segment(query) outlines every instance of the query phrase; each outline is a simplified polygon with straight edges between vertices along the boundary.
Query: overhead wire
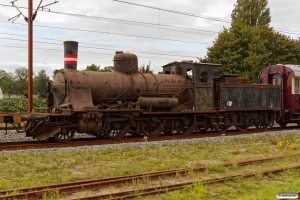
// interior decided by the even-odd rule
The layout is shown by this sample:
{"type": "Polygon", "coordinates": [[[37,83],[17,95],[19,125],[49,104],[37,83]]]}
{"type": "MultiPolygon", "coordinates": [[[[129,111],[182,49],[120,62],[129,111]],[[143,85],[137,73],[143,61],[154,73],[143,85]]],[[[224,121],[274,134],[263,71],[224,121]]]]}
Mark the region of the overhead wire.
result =
{"type": "MultiPolygon", "coordinates": [[[[111,54],[101,53],[90,52],[84,51],[80,51],[80,53],[94,54],[107,55],[111,56],[111,54]]],[[[33,49],[45,50],[56,51],[61,51],[61,52],[64,50],[54,49],[48,49],[44,48],[34,47],[33,49]]],[[[169,58],[164,58],[152,57],[138,56],[141,58],[147,58],[158,59],[169,60],[173,60],[169,58]]],[[[20,48],[22,48],[27,49],[28,47],[13,46],[9,45],[9,46],[4,45],[0,45],[2,47],[20,48]]]]}
{"type": "Polygon", "coordinates": [[[153,9],[159,10],[172,13],[176,13],[177,14],[190,16],[194,17],[201,18],[209,20],[218,21],[220,22],[231,23],[231,20],[227,20],[225,19],[212,17],[199,15],[195,14],[189,13],[173,10],[166,9],[162,8],[154,7],[140,4],[129,2],[118,0],[111,0],[113,1],[122,3],[127,4],[129,4],[142,7],[153,9]]]}
{"type": "MultiPolygon", "coordinates": [[[[203,30],[197,29],[193,29],[185,27],[174,26],[158,24],[142,22],[128,20],[124,20],[112,18],[99,17],[70,13],[55,11],[48,11],[40,10],[43,12],[59,14],[77,17],[86,18],[91,19],[104,21],[118,23],[122,24],[138,26],[152,28],[167,30],[182,32],[186,33],[197,34],[216,34],[219,32],[213,31],[203,30]]],[[[0,6],[10,6],[8,5],[0,4],[0,6]]],[[[25,7],[19,7],[21,8],[28,9],[25,7]]]]}
{"type": "MultiPolygon", "coordinates": [[[[167,12],[174,13],[182,15],[185,15],[194,17],[201,18],[209,20],[217,21],[227,23],[231,23],[232,21],[227,19],[217,18],[208,16],[204,16],[191,13],[189,13],[173,10],[156,7],[149,6],[135,3],[125,1],[117,0],[111,0],[113,1],[136,6],[143,7],[151,9],[154,9],[167,12]]],[[[273,29],[280,30],[284,30],[280,32],[282,32],[291,34],[300,35],[300,33],[299,31],[295,31],[278,28],[273,27],[275,28],[273,29]]]]}
{"type": "MultiPolygon", "coordinates": [[[[40,10],[43,12],[47,12],[72,16],[85,18],[101,20],[109,22],[119,23],[123,24],[139,26],[167,30],[175,31],[194,34],[199,34],[203,35],[212,34],[216,34],[219,32],[203,30],[186,28],[187,27],[182,27],[166,25],[150,23],[141,22],[125,20],[110,18],[108,18],[92,16],[77,14],[63,12],[53,11],[54,10],[50,11],[40,10]]],[[[211,20],[229,23],[231,23],[231,20],[206,16],[199,15],[191,13],[182,12],[180,11],[172,10],[161,8],[148,6],[124,1],[116,0],[111,0],[117,2],[139,6],[153,9],[160,10],[173,13],[195,17],[211,20]]],[[[300,32],[298,31],[287,30],[278,28],[273,28],[277,30],[283,30],[279,32],[297,35],[300,35],[300,32]]],[[[0,4],[0,6],[11,7],[13,7],[10,5],[0,4]]],[[[25,9],[29,9],[26,7],[19,7],[25,9]]]]}
{"type": "MultiPolygon", "coordinates": [[[[116,33],[104,31],[94,31],[90,30],[76,29],[72,28],[58,27],[53,26],[37,25],[32,25],[36,27],[53,28],[65,30],[71,30],[87,32],[102,33],[114,35],[120,35],[130,37],[134,37],[143,38],[159,40],[169,41],[178,42],[186,43],[203,44],[208,45],[212,43],[205,43],[193,41],[183,40],[179,40],[164,38],[153,37],[147,36],[132,35],[128,34],[116,33]]],[[[13,23],[15,24],[26,25],[27,27],[27,24],[17,23],[13,23]]],[[[7,22],[6,22],[0,21],[2,23],[9,23],[7,22]]]]}
{"type": "MultiPolygon", "coordinates": [[[[176,54],[171,54],[171,52],[167,52],[163,53],[159,51],[157,51],[154,53],[151,52],[153,51],[130,50],[129,48],[128,50],[124,50],[124,51],[128,51],[132,52],[149,54],[160,55],[165,55],[174,57],[174,56],[178,57],[178,56],[195,58],[197,57],[196,55],[192,55],[176,54]]],[[[87,48],[98,49],[111,50],[115,50],[115,48],[103,47],[102,48],[102,44],[92,44],[94,45],[93,47],[89,46],[79,45],[82,47],[87,48]]],[[[33,42],[40,43],[55,45],[62,45],[60,44],[51,42],[45,42],[35,41],[33,42]]],[[[27,37],[24,35],[7,33],[4,33],[0,32],[0,34],[3,34],[16,36],[27,37]]],[[[21,41],[25,41],[27,42],[29,40],[25,40],[10,38],[6,38],[0,37],[0,39],[15,40],[21,41]]],[[[37,37],[34,37],[40,39],[44,39],[53,41],[53,39],[37,37]]],[[[65,41],[63,40],[58,40],[54,39],[54,41],[65,41]]],[[[82,43],[85,44],[91,44],[89,43],[82,43]]]]}

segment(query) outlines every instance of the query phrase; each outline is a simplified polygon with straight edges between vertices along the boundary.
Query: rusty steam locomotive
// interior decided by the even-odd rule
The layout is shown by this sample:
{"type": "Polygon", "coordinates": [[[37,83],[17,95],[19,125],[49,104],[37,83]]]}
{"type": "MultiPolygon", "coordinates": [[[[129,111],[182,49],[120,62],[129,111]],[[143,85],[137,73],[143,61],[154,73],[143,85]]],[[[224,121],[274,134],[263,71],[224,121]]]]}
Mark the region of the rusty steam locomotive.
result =
{"type": "Polygon", "coordinates": [[[43,111],[30,113],[24,127],[27,136],[32,136],[40,140],[46,140],[51,137],[60,142],[69,142],[73,137],[75,132],[92,134],[98,137],[105,136],[115,139],[120,139],[128,133],[135,134],[143,134],[149,137],[154,137],[164,133],[176,133],[186,135],[191,133],[196,129],[203,131],[213,127],[220,132],[226,132],[230,126],[235,126],[240,130],[247,130],[249,126],[255,126],[259,130],[264,130],[282,115],[281,86],[261,84],[238,84],[238,75],[225,75],[214,78],[214,71],[222,67],[218,64],[198,63],[192,61],[172,62],[163,66],[163,74],[138,73],[138,60],[136,55],[130,53],[116,52],[113,60],[114,64],[114,72],[77,71],[78,42],[68,41],[64,44],[64,52],[65,66],[63,70],[57,71],[52,84],[48,84],[47,89],[48,96],[47,101],[48,108],[43,111]],[[193,72],[189,77],[188,72],[193,72]]]}

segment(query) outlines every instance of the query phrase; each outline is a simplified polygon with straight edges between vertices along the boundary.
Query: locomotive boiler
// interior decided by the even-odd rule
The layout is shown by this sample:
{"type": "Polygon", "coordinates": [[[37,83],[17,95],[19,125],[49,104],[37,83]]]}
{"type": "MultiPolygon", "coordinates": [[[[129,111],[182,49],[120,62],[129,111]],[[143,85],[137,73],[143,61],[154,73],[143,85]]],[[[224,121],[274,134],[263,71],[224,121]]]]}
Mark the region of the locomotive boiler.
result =
{"type": "Polygon", "coordinates": [[[78,43],[73,41],[66,41],[64,45],[64,69],[56,71],[53,83],[47,85],[47,107],[44,111],[31,113],[24,127],[27,136],[32,136],[40,140],[46,140],[51,137],[60,142],[69,142],[73,137],[75,132],[92,134],[98,137],[106,136],[115,139],[120,139],[128,133],[135,134],[143,134],[149,137],[157,136],[162,133],[169,134],[175,132],[184,135],[192,133],[196,129],[204,131],[211,127],[221,132],[225,132],[230,126],[235,126],[241,130],[246,130],[250,126],[255,125],[258,129],[262,130],[272,123],[281,112],[281,100],[276,97],[276,93],[281,91],[279,86],[254,85],[239,85],[237,75],[226,75],[214,78],[214,71],[223,67],[217,64],[199,63],[191,61],[173,62],[163,66],[163,74],[142,73],[138,72],[138,60],[136,55],[117,51],[114,57],[114,72],[77,71],[78,43]]]}

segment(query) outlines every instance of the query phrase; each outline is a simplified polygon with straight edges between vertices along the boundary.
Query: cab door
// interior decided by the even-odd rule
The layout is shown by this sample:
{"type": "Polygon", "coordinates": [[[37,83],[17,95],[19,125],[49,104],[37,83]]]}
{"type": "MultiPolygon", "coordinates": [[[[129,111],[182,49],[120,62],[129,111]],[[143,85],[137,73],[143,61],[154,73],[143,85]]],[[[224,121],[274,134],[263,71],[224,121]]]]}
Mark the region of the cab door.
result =
{"type": "Polygon", "coordinates": [[[193,99],[194,104],[193,104],[195,111],[200,112],[208,112],[214,110],[214,94],[213,85],[214,71],[222,67],[221,65],[204,63],[194,63],[193,70],[193,99]]]}

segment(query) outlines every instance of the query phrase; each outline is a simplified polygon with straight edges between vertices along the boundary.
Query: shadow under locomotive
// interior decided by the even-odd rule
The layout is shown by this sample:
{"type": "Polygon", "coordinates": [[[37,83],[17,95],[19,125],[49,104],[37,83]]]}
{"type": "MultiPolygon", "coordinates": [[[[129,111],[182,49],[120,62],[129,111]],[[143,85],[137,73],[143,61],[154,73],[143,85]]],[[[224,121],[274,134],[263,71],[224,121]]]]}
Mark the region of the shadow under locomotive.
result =
{"type": "Polygon", "coordinates": [[[281,116],[282,99],[277,97],[281,92],[281,86],[275,85],[251,84],[238,84],[238,75],[225,75],[218,77],[214,77],[214,71],[220,69],[223,65],[204,63],[198,63],[191,61],[173,62],[163,66],[163,74],[138,73],[138,60],[136,55],[130,53],[116,52],[114,59],[114,72],[104,72],[82,71],[77,70],[78,43],[73,41],[66,41],[64,45],[65,68],[56,72],[53,83],[48,85],[47,109],[38,113],[31,113],[25,126],[26,136],[32,136],[40,140],[46,140],[51,137],[60,142],[69,142],[73,137],[75,132],[80,133],[89,133],[98,137],[105,136],[115,139],[120,139],[128,133],[135,134],[143,134],[149,137],[154,137],[163,133],[170,133],[175,130],[179,134],[186,135],[191,133],[196,129],[203,131],[213,127],[220,132],[226,132],[230,126],[236,126],[238,130],[246,131],[250,125],[260,130],[264,130],[281,116]]]}

